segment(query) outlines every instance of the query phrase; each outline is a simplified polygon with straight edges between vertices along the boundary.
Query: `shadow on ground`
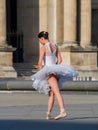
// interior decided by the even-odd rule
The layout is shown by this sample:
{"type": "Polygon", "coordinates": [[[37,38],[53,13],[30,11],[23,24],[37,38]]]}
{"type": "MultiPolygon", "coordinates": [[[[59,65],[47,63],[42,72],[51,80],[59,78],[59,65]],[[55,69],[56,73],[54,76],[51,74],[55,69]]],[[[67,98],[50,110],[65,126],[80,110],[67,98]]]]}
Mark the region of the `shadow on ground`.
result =
{"type": "Polygon", "coordinates": [[[49,121],[45,120],[0,120],[0,130],[98,130],[98,123],[96,122],[97,123],[89,122],[75,122],[71,120],[56,120],[58,121],[52,120],[49,121]]]}

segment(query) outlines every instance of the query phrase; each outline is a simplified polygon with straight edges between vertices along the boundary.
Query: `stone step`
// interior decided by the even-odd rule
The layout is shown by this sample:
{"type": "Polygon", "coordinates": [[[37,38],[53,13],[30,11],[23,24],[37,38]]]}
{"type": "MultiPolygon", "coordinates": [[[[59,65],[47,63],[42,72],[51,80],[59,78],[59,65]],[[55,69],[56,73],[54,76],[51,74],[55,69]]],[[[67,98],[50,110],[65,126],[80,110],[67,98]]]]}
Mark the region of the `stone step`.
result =
{"type": "MultiPolygon", "coordinates": [[[[28,78],[29,79],[0,79],[0,90],[34,90],[36,89],[32,88],[32,83],[33,81],[28,78]]],[[[62,91],[98,91],[98,81],[66,81],[63,85],[63,86],[61,90],[62,91]]]]}
{"type": "Polygon", "coordinates": [[[17,76],[22,76],[20,77],[25,76],[30,76],[36,72],[37,72],[37,66],[35,65],[30,64],[32,63],[14,63],[14,65],[13,66],[17,73],[17,76]]]}
{"type": "Polygon", "coordinates": [[[37,68],[37,65],[34,65],[30,63],[14,63],[13,66],[17,68],[37,68]]]}

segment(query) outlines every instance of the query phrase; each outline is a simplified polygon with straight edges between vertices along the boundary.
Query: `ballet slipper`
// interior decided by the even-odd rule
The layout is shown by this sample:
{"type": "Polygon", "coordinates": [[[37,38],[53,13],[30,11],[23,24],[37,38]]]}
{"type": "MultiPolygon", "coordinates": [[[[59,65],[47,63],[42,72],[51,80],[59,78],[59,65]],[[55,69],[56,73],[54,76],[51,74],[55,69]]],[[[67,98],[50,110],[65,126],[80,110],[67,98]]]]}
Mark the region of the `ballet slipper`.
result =
{"type": "Polygon", "coordinates": [[[60,112],[60,114],[53,119],[57,120],[63,118],[67,116],[66,112],[60,112]]]}
{"type": "Polygon", "coordinates": [[[46,112],[46,118],[48,121],[51,117],[50,112],[46,112]]]}

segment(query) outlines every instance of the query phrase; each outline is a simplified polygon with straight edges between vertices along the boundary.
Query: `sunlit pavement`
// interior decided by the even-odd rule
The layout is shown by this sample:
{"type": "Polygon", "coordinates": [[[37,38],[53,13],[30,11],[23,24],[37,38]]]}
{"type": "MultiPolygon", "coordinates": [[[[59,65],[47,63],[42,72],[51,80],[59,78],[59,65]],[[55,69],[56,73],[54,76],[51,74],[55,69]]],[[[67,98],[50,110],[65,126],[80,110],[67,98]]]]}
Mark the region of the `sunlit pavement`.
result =
{"type": "Polygon", "coordinates": [[[0,91],[0,130],[46,130],[92,130],[98,130],[98,93],[96,92],[72,92],[74,91],[66,92],[68,91],[62,92],[62,94],[64,99],[66,111],[68,115],[67,117],[59,120],[54,120],[54,118],[59,112],[57,101],[55,102],[52,113],[52,118],[51,120],[47,120],[45,119],[45,115],[47,110],[47,106],[48,96],[43,94],[39,94],[38,92],[30,91],[0,91]]]}

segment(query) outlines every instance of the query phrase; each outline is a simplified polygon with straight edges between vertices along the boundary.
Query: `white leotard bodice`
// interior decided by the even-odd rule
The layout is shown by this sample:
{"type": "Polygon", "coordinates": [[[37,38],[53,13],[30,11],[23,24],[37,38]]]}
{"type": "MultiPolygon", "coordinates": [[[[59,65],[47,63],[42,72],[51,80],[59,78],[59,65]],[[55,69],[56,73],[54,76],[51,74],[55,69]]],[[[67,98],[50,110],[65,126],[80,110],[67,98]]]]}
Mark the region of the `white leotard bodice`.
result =
{"type": "Polygon", "coordinates": [[[55,48],[53,52],[51,50],[50,46],[50,42],[49,42],[45,44],[46,49],[46,53],[44,57],[44,64],[45,66],[49,66],[55,64],[56,64],[56,60],[57,46],[55,44],[51,44],[54,45],[55,48]]]}

